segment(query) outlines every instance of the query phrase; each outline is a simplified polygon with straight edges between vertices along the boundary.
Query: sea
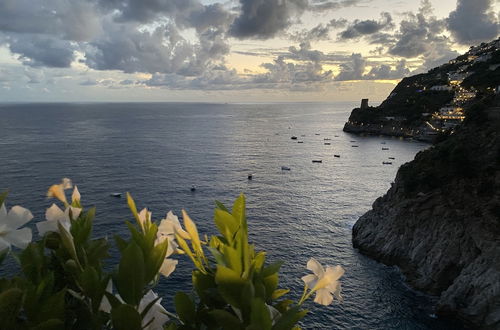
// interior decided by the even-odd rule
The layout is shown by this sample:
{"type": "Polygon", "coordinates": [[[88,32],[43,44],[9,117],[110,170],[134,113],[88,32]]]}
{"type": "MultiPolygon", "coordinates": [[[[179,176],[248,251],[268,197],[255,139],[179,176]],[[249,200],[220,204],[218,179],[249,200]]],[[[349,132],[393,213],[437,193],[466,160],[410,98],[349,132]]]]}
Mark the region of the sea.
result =
{"type": "MultiPolygon", "coordinates": [[[[147,207],[158,222],[170,210],[177,214],[184,208],[196,223],[201,234],[214,234],[213,212],[215,199],[230,205],[241,192],[246,196],[250,239],[257,249],[267,251],[267,261],[284,261],[280,275],[280,287],[293,289],[289,297],[299,299],[303,288],[301,277],[309,273],[305,265],[312,256],[325,265],[340,265],[346,269],[341,281],[344,301],[325,307],[308,302],[305,307],[311,310],[300,325],[305,329],[461,329],[462,325],[435,317],[434,305],[438,299],[409,289],[397,267],[383,265],[361,254],[352,247],[352,228],[357,219],[371,208],[372,203],[389,189],[399,167],[430,146],[421,142],[381,136],[360,136],[344,133],[342,128],[356,102],[330,103],[217,104],[209,103],[104,103],[0,104],[0,191],[9,190],[7,206],[21,205],[31,210],[34,216],[31,226],[44,219],[45,210],[55,201],[45,198],[46,188],[66,177],[71,178],[81,192],[83,205],[97,207],[94,225],[94,237],[108,237],[113,244],[113,235],[129,236],[124,221],[132,219],[124,198],[111,197],[112,193],[131,193],[139,208],[147,207]]],[[[172,296],[178,291],[190,292],[191,263],[180,255],[177,270],[168,278],[162,278],[157,290],[165,307],[173,312],[172,296]]],[[[14,261],[10,259],[1,266],[3,275],[16,268],[14,261]]],[[[107,265],[111,270],[117,263],[118,253],[113,249],[107,265]]]]}

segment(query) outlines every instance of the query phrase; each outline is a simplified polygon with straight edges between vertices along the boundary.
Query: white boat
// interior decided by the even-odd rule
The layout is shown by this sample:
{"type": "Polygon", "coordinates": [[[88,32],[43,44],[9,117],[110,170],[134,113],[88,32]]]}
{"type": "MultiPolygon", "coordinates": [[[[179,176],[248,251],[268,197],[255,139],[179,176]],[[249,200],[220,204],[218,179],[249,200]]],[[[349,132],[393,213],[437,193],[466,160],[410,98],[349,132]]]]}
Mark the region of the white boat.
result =
{"type": "Polygon", "coordinates": [[[110,196],[113,197],[120,198],[122,194],[120,193],[111,193],[110,196]]]}

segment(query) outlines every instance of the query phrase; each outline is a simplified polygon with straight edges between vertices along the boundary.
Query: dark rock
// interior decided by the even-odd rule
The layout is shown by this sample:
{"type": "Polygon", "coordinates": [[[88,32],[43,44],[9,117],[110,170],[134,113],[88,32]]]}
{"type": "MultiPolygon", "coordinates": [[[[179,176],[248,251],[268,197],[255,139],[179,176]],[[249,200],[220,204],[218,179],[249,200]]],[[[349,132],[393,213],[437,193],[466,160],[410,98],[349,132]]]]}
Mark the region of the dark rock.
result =
{"type": "Polygon", "coordinates": [[[402,166],[398,172],[395,182],[386,194],[374,202],[372,208],[358,220],[353,229],[353,244],[359,251],[384,263],[399,266],[410,285],[420,290],[439,296],[437,315],[457,318],[474,328],[491,329],[500,329],[500,192],[500,123],[490,117],[488,122],[467,121],[459,130],[444,141],[418,154],[415,160],[402,166]]]}

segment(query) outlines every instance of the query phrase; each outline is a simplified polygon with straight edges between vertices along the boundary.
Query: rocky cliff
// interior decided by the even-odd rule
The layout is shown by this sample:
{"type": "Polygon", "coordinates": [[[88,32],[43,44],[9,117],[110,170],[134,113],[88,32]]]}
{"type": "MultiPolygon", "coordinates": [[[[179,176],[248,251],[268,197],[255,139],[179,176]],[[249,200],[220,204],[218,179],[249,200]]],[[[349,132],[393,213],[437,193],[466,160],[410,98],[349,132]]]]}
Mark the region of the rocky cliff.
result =
{"type": "Polygon", "coordinates": [[[359,219],[353,229],[353,244],[359,251],[387,264],[399,266],[410,285],[420,290],[440,296],[436,314],[456,317],[475,328],[500,329],[500,192],[500,101],[498,96],[469,107],[464,124],[445,140],[418,154],[413,161],[402,166],[399,170],[394,183],[386,194],[375,201],[372,209],[359,219]]]}

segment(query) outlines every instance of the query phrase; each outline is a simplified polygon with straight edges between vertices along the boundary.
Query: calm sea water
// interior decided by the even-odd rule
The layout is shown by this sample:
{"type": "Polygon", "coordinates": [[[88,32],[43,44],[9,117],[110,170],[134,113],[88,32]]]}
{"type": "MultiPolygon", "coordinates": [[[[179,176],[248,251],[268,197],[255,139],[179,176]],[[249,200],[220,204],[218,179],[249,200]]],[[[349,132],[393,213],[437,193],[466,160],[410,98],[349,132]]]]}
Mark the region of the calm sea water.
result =
{"type": "MultiPolygon", "coordinates": [[[[110,193],[131,191],[139,207],[149,207],[158,221],[169,210],[179,213],[184,207],[198,224],[201,233],[213,233],[212,217],[215,198],[229,205],[243,191],[247,197],[249,226],[252,240],[258,248],[268,250],[268,261],[284,260],[282,286],[294,288],[296,298],[300,296],[302,288],[300,277],[308,273],[304,266],[312,255],[324,264],[341,264],[347,271],[342,280],[344,303],[326,307],[316,306],[302,324],[306,329],[456,329],[460,327],[432,317],[434,299],[410,290],[405,286],[397,269],[379,264],[358,253],[351,245],[351,229],[358,217],[368,210],[375,199],[386,192],[400,165],[413,159],[417,152],[427,147],[422,143],[382,137],[361,137],[342,133],[342,127],[355,103],[313,104],[40,104],[0,106],[0,190],[10,189],[8,205],[20,204],[32,210],[36,221],[43,221],[44,211],[52,203],[43,197],[46,189],[64,177],[70,177],[78,185],[85,205],[98,207],[94,232],[99,236],[128,235],[123,220],[131,218],[124,199],[109,197],[110,193]],[[382,165],[393,156],[392,165],[382,165]],[[281,171],[281,166],[288,166],[292,171],[281,171]],[[193,183],[197,188],[195,193],[189,192],[193,183]],[[294,134],[302,144],[290,139],[294,134]],[[247,180],[248,173],[253,173],[253,180],[247,180]],[[312,163],[312,159],[321,159],[322,163],[312,163]]],[[[158,292],[164,296],[164,305],[172,311],[171,295],[179,289],[189,290],[189,262],[182,259],[177,270],[170,278],[162,280],[158,292]]]]}

